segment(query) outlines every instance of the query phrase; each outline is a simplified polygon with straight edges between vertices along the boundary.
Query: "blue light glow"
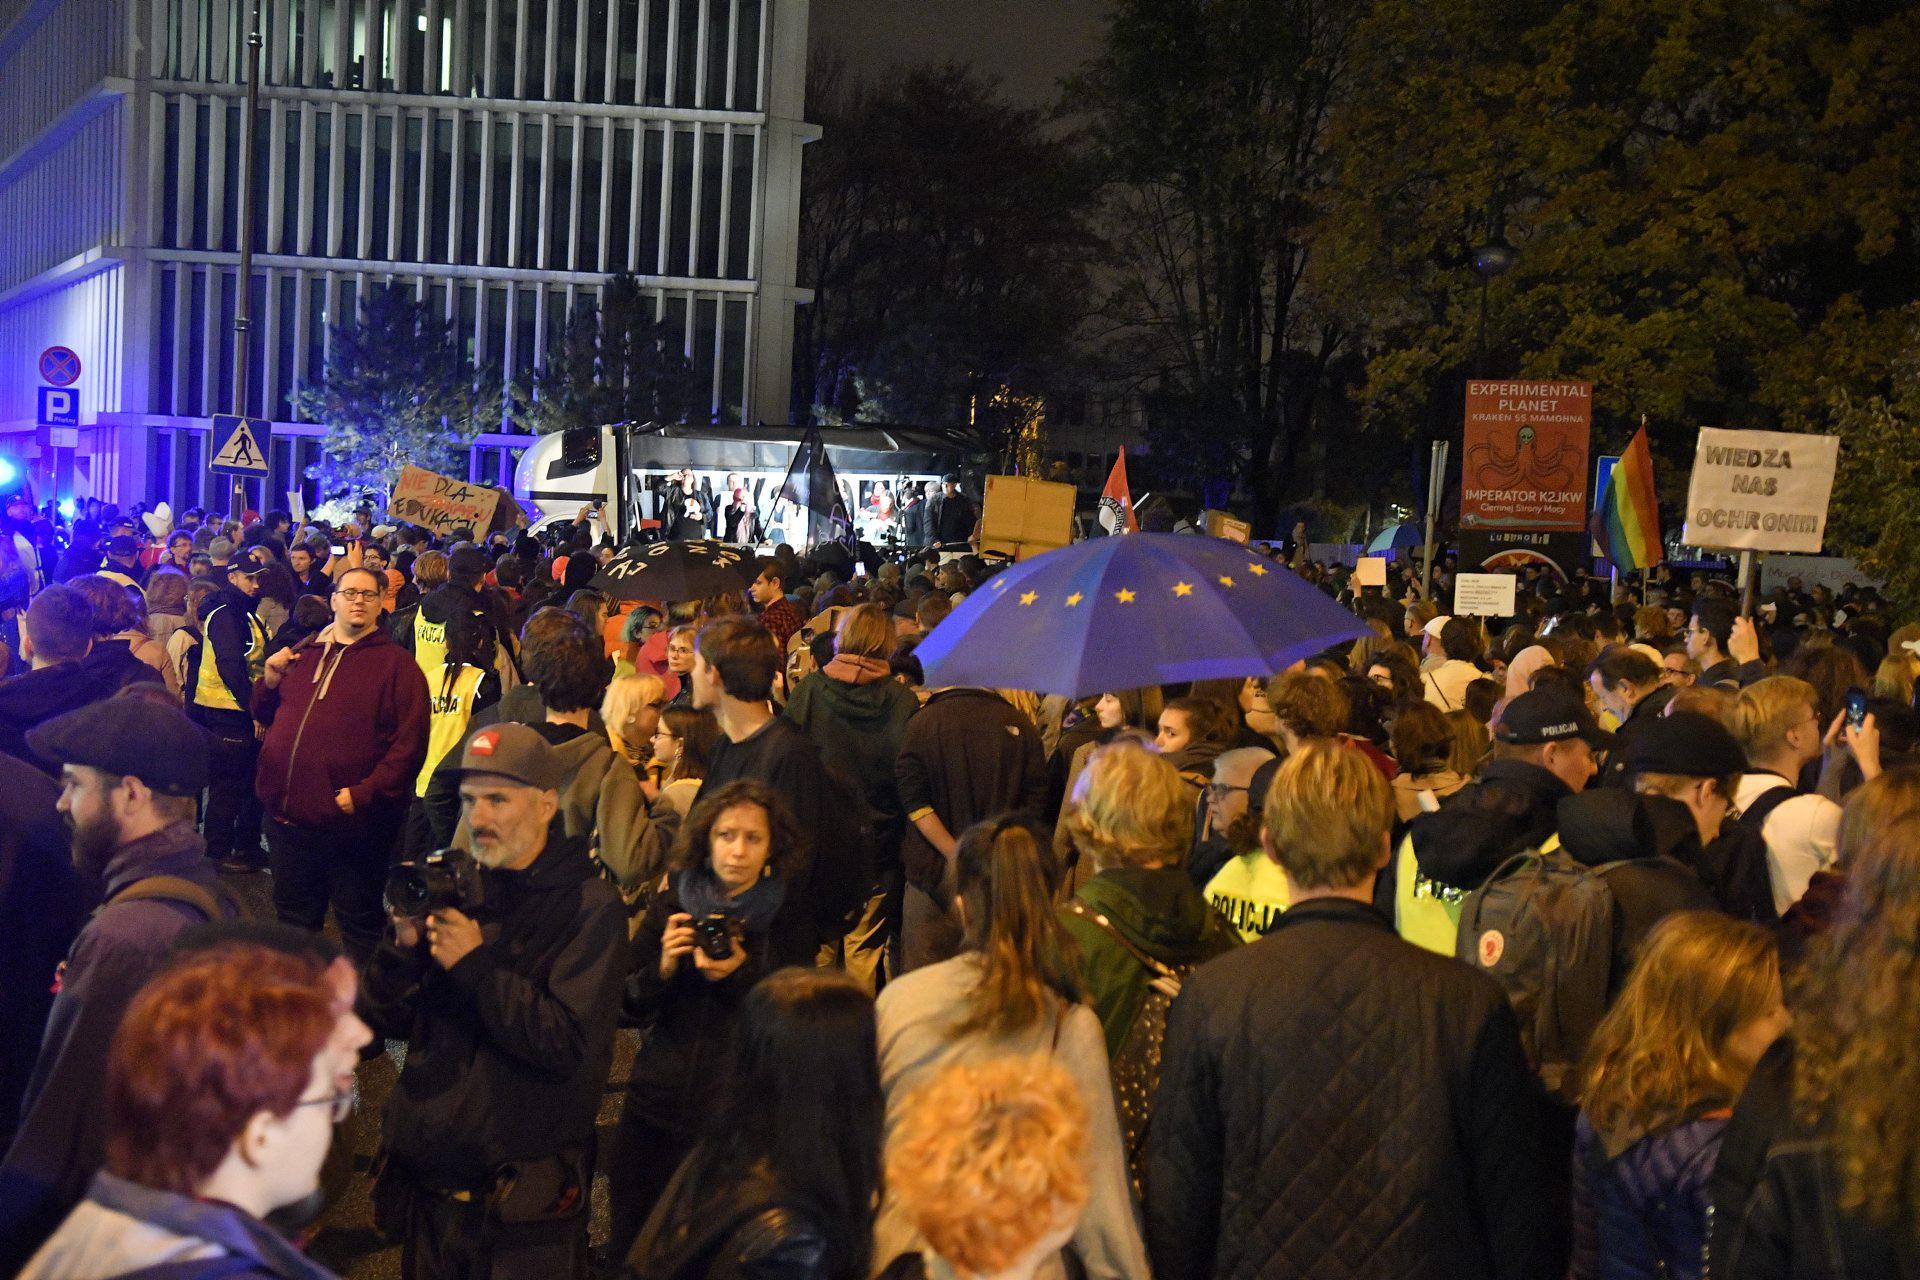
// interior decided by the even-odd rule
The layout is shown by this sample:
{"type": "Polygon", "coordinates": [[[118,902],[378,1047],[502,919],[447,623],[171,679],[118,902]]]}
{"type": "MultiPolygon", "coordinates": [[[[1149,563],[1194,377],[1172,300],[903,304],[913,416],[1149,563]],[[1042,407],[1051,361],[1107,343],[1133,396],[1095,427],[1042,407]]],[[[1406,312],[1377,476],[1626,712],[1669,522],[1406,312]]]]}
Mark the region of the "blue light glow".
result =
{"type": "Polygon", "coordinates": [[[77,512],[77,506],[74,500],[70,498],[60,501],[59,506],[59,511],[63,518],[73,519],[77,512]]]}
{"type": "Polygon", "coordinates": [[[0,487],[11,486],[15,481],[19,474],[16,464],[5,458],[0,458],[0,487]]]}

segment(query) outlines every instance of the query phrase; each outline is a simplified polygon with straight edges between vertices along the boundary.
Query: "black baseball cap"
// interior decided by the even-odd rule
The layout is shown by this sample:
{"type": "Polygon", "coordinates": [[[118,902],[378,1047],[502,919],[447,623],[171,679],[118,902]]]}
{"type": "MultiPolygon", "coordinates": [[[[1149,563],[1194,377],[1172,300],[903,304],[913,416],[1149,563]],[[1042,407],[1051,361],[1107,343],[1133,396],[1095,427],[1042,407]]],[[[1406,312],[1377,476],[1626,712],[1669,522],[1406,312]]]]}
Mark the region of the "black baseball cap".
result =
{"type": "Polygon", "coordinates": [[[1612,744],[1613,735],[1600,729],[1581,697],[1570,689],[1551,686],[1518,695],[1503,709],[1493,735],[1497,741],[1514,745],[1537,745],[1580,738],[1596,749],[1604,749],[1612,744]]]}
{"type": "Polygon", "coordinates": [[[158,682],[143,684],[53,718],[27,732],[26,745],[36,754],[50,762],[97,768],[110,775],[136,777],[157,793],[173,796],[197,795],[207,786],[209,775],[209,736],[183,712],[158,682]]]}
{"type": "Polygon", "coordinates": [[[1746,771],[1748,764],[1735,739],[1724,725],[1709,716],[1695,712],[1676,711],[1650,721],[1632,736],[1627,748],[1626,764],[1629,774],[1657,773],[1699,778],[1723,778],[1746,771]]]}

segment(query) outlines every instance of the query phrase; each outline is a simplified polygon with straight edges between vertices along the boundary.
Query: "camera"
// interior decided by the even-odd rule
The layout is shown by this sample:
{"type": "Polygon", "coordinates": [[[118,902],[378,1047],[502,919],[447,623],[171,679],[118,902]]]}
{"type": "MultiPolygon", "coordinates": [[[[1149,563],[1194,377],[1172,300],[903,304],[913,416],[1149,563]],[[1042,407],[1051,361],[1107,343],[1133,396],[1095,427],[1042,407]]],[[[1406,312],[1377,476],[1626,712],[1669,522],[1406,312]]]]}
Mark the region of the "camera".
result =
{"type": "Polygon", "coordinates": [[[473,917],[484,904],[484,887],[478,864],[466,853],[456,849],[439,849],[416,859],[395,864],[388,872],[383,890],[384,903],[390,915],[416,920],[442,908],[453,908],[473,917]]]}
{"type": "Polygon", "coordinates": [[[692,926],[696,944],[711,960],[720,961],[728,959],[732,954],[734,945],[729,919],[723,914],[710,914],[695,920],[692,926]]]}

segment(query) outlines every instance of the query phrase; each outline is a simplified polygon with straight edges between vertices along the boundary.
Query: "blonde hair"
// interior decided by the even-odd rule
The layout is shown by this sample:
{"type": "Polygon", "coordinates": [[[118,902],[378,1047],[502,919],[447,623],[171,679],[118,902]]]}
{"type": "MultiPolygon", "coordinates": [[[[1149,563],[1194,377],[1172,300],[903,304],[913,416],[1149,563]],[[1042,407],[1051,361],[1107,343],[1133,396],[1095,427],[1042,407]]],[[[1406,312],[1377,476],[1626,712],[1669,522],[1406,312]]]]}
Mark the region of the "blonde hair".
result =
{"type": "Polygon", "coordinates": [[[1729,723],[1736,699],[1734,694],[1716,685],[1688,685],[1676,689],[1663,714],[1670,715],[1686,712],[1704,715],[1725,725],[1729,723]]]}
{"type": "Polygon", "coordinates": [[[1312,740],[1288,757],[1276,774],[1262,810],[1262,827],[1273,856],[1296,889],[1348,888],[1359,884],[1378,869],[1395,811],[1390,787],[1378,769],[1359,751],[1334,740],[1312,740]]]}
{"type": "Polygon", "coordinates": [[[1815,941],[1794,983],[1796,1110],[1825,1136],[1840,1186],[1839,1207],[1887,1224],[1920,1221],[1920,1056],[1912,1050],[1920,1031],[1920,770],[1905,768],[1887,771],[1852,794],[1843,812],[1837,841],[1838,863],[1846,872],[1846,894],[1831,932],[1815,941]]]}
{"type": "Polygon", "coordinates": [[[413,565],[413,577],[416,587],[423,592],[447,584],[450,574],[450,560],[446,553],[438,551],[426,551],[417,556],[413,565]]]}
{"type": "Polygon", "coordinates": [[[1728,727],[1750,762],[1776,752],[1785,744],[1787,734],[1804,720],[1809,709],[1818,716],[1819,700],[1814,686],[1804,680],[1789,676],[1769,676],[1741,689],[1725,718],[1728,727]]]}
{"type": "Polygon", "coordinates": [[[1170,762],[1133,741],[1120,740],[1093,750],[1074,787],[1064,823],[1068,837],[1080,852],[1091,859],[1097,869],[1154,864],[1173,866],[1183,862],[1192,840],[1195,814],[1195,793],[1170,762]]]}
{"type": "Polygon", "coordinates": [[[1908,704],[1912,703],[1916,671],[1920,671],[1920,663],[1910,651],[1900,650],[1889,652],[1879,665],[1873,677],[1872,691],[1875,696],[1908,704]]]}
{"type": "Polygon", "coordinates": [[[835,635],[835,654],[886,659],[895,645],[895,628],[891,617],[885,608],[877,604],[863,604],[847,610],[840,616],[835,635]]]}
{"type": "Polygon", "coordinates": [[[885,1174],[888,1191],[934,1251],[963,1274],[982,1275],[1005,1271],[1039,1243],[1077,1218],[1089,1198],[1087,1110],[1070,1076],[1047,1058],[1017,1056],[948,1066],[905,1099],[886,1145],[885,1174]]]}
{"type": "Polygon", "coordinates": [[[1491,748],[1491,737],[1486,725],[1469,711],[1462,708],[1446,712],[1445,716],[1452,734],[1452,744],[1449,755],[1448,768],[1464,777],[1476,773],[1491,748]]]}
{"type": "Polygon", "coordinates": [[[624,726],[636,710],[648,703],[665,700],[665,683],[659,676],[649,673],[637,673],[616,678],[609,683],[603,696],[600,712],[613,746],[631,759],[643,744],[625,742],[620,733],[620,726],[624,726]]]}
{"type": "Polygon", "coordinates": [[[1764,928],[1712,912],[1680,912],[1664,918],[1648,935],[1620,995],[1593,1034],[1581,1071],[1581,1103],[1594,1129],[1603,1134],[1632,1129],[1651,1135],[1680,1122],[1703,1104],[1732,1104],[1744,1086],[1748,1068],[1727,1053],[1728,1040],[1739,1028],[1767,1014],[1779,1000],[1780,968],[1776,942],[1764,928]]]}

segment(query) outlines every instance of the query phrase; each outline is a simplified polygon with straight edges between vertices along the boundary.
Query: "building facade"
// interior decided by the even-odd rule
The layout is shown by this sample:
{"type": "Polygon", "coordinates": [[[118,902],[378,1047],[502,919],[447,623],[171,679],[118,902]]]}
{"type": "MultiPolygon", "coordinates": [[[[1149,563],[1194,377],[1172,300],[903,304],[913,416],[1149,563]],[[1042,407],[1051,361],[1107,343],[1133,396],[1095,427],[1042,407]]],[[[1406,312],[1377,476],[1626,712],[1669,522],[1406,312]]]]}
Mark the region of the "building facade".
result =
{"type": "MultiPolygon", "coordinates": [[[[262,77],[256,126],[247,412],[274,420],[273,473],[248,498],[275,507],[318,452],[318,428],[294,422],[293,395],[322,377],[331,327],[352,314],[362,293],[392,280],[410,287],[453,323],[472,357],[518,376],[537,366],[568,315],[618,270],[636,274],[708,388],[715,422],[786,421],[793,311],[808,295],[794,287],[801,147],[817,133],[803,122],[807,0],[262,0],[262,77]]],[[[0,451],[25,462],[45,486],[69,463],[79,496],[227,505],[228,482],[207,474],[209,415],[232,410],[247,0],[0,0],[0,451]],[[36,426],[40,352],[58,343],[81,356],[79,446],[67,460],[36,426]]],[[[474,455],[473,478],[510,477],[515,440],[495,435],[474,455]]]]}

